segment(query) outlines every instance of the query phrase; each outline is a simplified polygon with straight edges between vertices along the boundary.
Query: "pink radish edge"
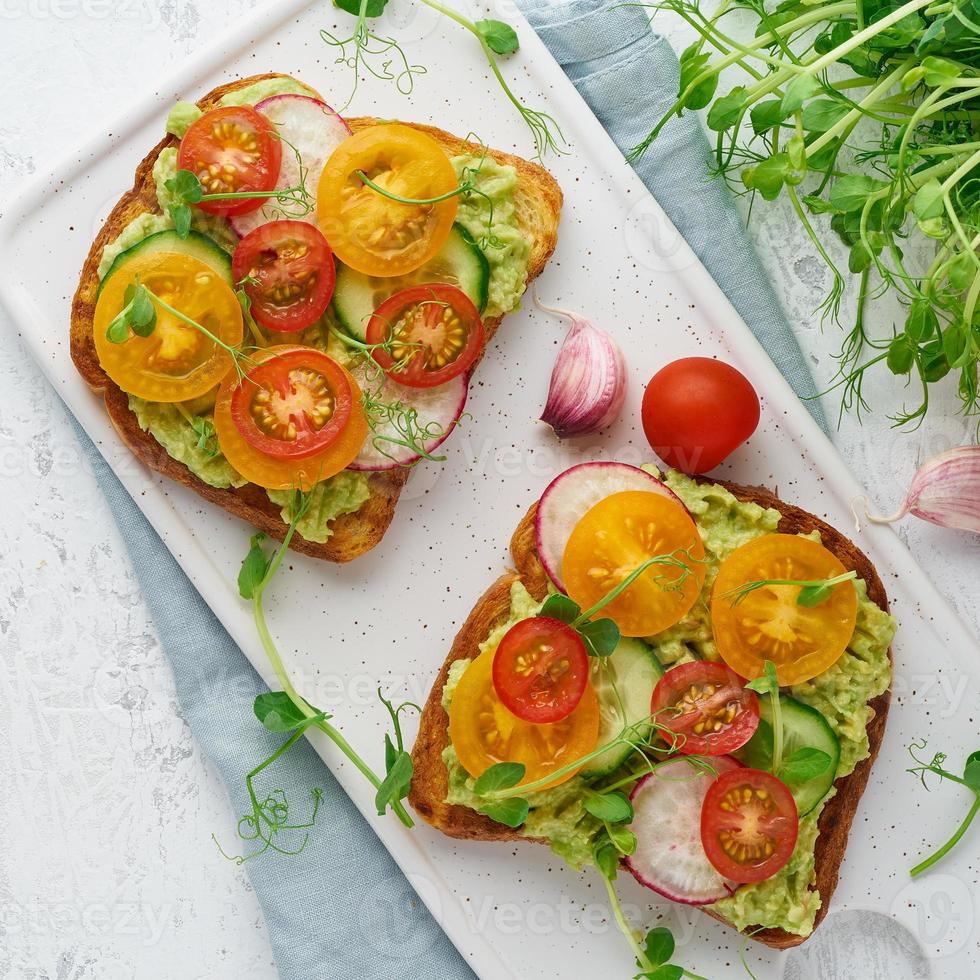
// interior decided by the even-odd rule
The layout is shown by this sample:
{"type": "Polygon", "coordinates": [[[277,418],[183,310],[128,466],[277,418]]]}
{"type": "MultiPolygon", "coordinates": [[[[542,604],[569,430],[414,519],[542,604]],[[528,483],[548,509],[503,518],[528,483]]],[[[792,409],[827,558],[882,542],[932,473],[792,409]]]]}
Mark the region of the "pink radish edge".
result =
{"type": "MultiPolygon", "coordinates": [[[[254,106],[256,110],[267,116],[278,104],[288,106],[303,103],[303,110],[315,107],[323,117],[323,124],[336,130],[331,141],[335,144],[330,147],[330,151],[323,159],[323,164],[339,143],[353,134],[345,120],[331,107],[321,100],[314,97],[292,93],[284,93],[262,100],[254,106]]],[[[301,141],[294,138],[297,134],[293,133],[290,140],[300,153],[308,167],[311,156],[318,167],[318,172],[313,174],[311,167],[307,185],[310,190],[314,190],[322,171],[317,152],[308,145],[304,146],[301,141]]],[[[256,228],[267,222],[263,220],[256,223],[254,211],[244,215],[230,216],[229,222],[234,232],[241,238],[256,228]]],[[[285,155],[292,152],[289,147],[283,146],[283,168],[292,166],[291,159],[285,155]]],[[[276,187],[286,187],[291,181],[282,182],[283,169],[276,187]]]]}
{"type": "MultiPolygon", "coordinates": [[[[633,855],[624,857],[623,862],[635,879],[643,886],[676,903],[695,906],[706,905],[730,896],[738,886],[726,880],[713,869],[705,854],[704,859],[706,865],[718,878],[718,892],[705,897],[692,898],[671,890],[662,883],[656,883],[638,869],[637,862],[644,846],[643,835],[635,830],[636,817],[629,826],[637,836],[637,848],[633,855]]],[[[704,792],[696,803],[692,800],[691,805],[697,808],[697,814],[676,814],[671,826],[682,830],[692,822],[700,831],[700,808],[708,788],[713,778],[705,774],[695,775],[693,769],[688,769],[688,779],[704,783],[704,792]]],[[[743,767],[742,763],[730,756],[712,757],[710,761],[719,773],[743,767]]],[[[650,781],[658,778],[658,774],[665,775],[665,765],[641,778],[630,794],[630,799],[635,805],[637,796],[650,781]]],[[[670,852],[677,850],[684,842],[669,844],[670,852]]],[[[674,763],[689,766],[682,758],[675,758],[674,763]]]]}
{"type": "MultiPolygon", "coordinates": [[[[451,434],[464,411],[468,395],[468,376],[461,376],[461,379],[453,379],[439,388],[455,384],[459,385],[458,401],[453,411],[444,413],[444,419],[432,419],[444,427],[441,435],[425,444],[426,452],[431,453],[440,447],[451,434]]],[[[412,464],[423,457],[416,455],[409,455],[397,460],[383,459],[375,462],[362,460],[366,450],[362,449],[361,453],[347,468],[351,470],[365,472],[381,472],[412,464]]],[[[368,437],[365,446],[372,447],[373,434],[368,437]]],[[[398,386],[406,392],[412,391],[405,386],[398,386]]],[[[432,391],[432,389],[415,389],[419,391],[432,391]]],[[[426,420],[422,418],[423,426],[426,420]]]]}
{"type": "Polygon", "coordinates": [[[683,502],[657,478],[636,466],[616,461],[592,461],[575,465],[564,471],[551,482],[540,497],[535,515],[535,542],[538,555],[549,577],[561,591],[565,591],[560,569],[565,546],[573,528],[589,509],[604,498],[618,492],[634,490],[644,490],[668,496],[684,508],[683,502]],[[580,483],[602,484],[597,492],[568,494],[568,489],[577,490],[580,483]],[[577,505],[574,512],[570,514],[565,511],[565,503],[568,497],[573,497],[577,505]],[[555,496],[564,492],[567,497],[555,496]]]}

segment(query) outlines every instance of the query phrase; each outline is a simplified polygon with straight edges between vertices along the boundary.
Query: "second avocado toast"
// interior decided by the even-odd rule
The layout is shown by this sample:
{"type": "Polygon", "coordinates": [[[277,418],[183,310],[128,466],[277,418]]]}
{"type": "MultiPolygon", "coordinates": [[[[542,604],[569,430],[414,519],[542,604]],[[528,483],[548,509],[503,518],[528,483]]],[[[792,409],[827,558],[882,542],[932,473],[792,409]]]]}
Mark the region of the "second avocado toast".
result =
{"type": "MultiPolygon", "coordinates": [[[[801,944],[825,916],[844,855],[851,824],[883,737],[890,697],[890,641],[894,630],[881,580],[868,559],[845,536],[815,516],[782,501],[768,489],[692,479],[670,471],[665,484],[694,520],[704,545],[707,568],[702,595],[679,623],[641,641],[623,637],[610,659],[590,657],[601,713],[607,688],[601,677],[607,662],[619,680],[618,694],[627,711],[601,723],[600,745],[630,719],[629,711],[646,714],[654,688],[680,666],[720,662],[708,612],[715,577],[732,555],[759,540],[818,539],[831,566],[855,571],[858,582],[835,586],[857,594],[856,618],[851,620],[852,635],[837,659],[809,679],[781,687],[780,701],[801,715],[818,713],[817,722],[832,728],[832,736],[819,744],[837,755],[832,770],[793,792],[801,802],[797,845],[776,874],[754,884],[730,885],[720,878],[712,901],[674,885],[648,884],[661,894],[695,905],[771,947],[784,948],[801,944]]],[[[459,684],[480,658],[493,657],[511,628],[533,616],[548,616],[558,590],[539,553],[542,541],[536,503],[517,527],[510,545],[515,571],[499,578],[480,599],[459,632],[425,705],[412,757],[416,768],[409,802],[424,819],[448,835],[464,839],[507,842],[525,840],[548,844],[575,868],[593,864],[604,839],[603,824],[583,805],[589,795],[640,786],[646,765],[685,758],[650,743],[618,760],[612,771],[569,773],[541,791],[528,793],[526,818],[514,827],[492,818],[494,799],[518,795],[520,784],[496,794],[475,784],[485,765],[504,763],[513,756],[515,733],[523,730],[490,689],[483,693],[487,714],[478,725],[496,730],[495,742],[483,733],[481,770],[466,772],[450,738],[450,716],[459,684]]],[[[685,838],[675,846],[700,851],[696,825],[690,838],[675,824],[684,818],[679,810],[666,819],[685,838]]],[[[595,463],[572,468],[565,476],[593,468],[625,465],[595,463]]],[[[699,874],[711,872],[700,855],[699,874]]],[[[794,720],[783,723],[792,741],[794,720]]],[[[543,740],[545,724],[534,733],[543,740]]],[[[517,743],[518,755],[529,750],[517,743]]],[[[760,764],[757,752],[748,761],[760,764]]],[[[628,863],[638,858],[619,854],[628,863]]]]}

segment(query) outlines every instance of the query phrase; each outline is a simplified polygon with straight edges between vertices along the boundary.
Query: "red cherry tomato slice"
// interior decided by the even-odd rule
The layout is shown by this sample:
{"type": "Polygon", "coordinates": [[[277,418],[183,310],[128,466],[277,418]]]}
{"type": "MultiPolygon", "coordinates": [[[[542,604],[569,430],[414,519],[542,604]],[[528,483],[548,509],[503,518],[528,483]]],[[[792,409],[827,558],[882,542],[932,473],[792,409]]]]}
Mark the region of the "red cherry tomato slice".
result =
{"type": "MultiPolygon", "coordinates": [[[[249,106],[227,106],[207,112],[190,126],[182,139],[178,153],[178,169],[191,171],[199,178],[205,194],[256,192],[268,192],[276,187],[280,171],[282,146],[274,127],[268,119],[249,106]]],[[[207,200],[195,206],[208,213],[227,216],[240,215],[256,210],[268,201],[263,198],[207,200]]]]}
{"type": "Polygon", "coordinates": [[[318,229],[308,223],[294,220],[282,220],[267,223],[256,228],[241,240],[234,253],[232,267],[234,282],[241,283],[251,302],[251,312],[257,323],[268,329],[279,332],[296,332],[311,326],[325,313],[333,294],[336,278],[334,256],[326,240],[318,229]]]}
{"type": "Polygon", "coordinates": [[[558,722],[570,716],[580,703],[588,683],[589,663],[585,645],[577,632],[560,620],[539,616],[520,621],[507,632],[497,647],[492,665],[492,680],[498,698],[511,713],[522,720],[539,724],[558,722]]]}
{"type": "Polygon", "coordinates": [[[739,768],[721,774],[709,788],[704,800],[701,813],[701,836],[706,855],[711,863],[724,877],[741,884],[755,883],[770,878],[788,863],[795,847],[799,826],[798,812],[792,795],[787,786],[769,772],[746,768],[739,768]]]}
{"type": "Polygon", "coordinates": [[[651,447],[666,464],[688,474],[700,474],[715,468],[754,433],[760,418],[760,404],[756,392],[748,381],[738,370],[718,360],[702,357],[689,357],[672,362],[656,374],[647,385],[642,404],[642,425],[651,447]]]}
{"type": "Polygon", "coordinates": [[[657,722],[676,736],[674,741],[664,732],[661,736],[674,743],[678,752],[695,755],[727,755],[747,743],[758,727],[760,714],[757,695],[744,687],[740,678],[725,665],[709,662],[696,661],[675,666],[666,672],[654,689],[650,712],[657,715],[657,722]]]}
{"type": "Polygon", "coordinates": [[[278,459],[303,459],[318,454],[333,444],[344,431],[352,412],[353,394],[347,374],[339,364],[327,355],[313,348],[297,348],[270,357],[251,369],[244,381],[236,386],[231,396],[230,409],[232,420],[246,442],[259,452],[278,459]]]}
{"type": "Polygon", "coordinates": [[[396,293],[378,307],[368,324],[367,341],[371,345],[387,344],[387,348],[375,347],[373,356],[377,363],[397,381],[411,387],[435,387],[469,370],[483,349],[485,338],[484,328],[478,311],[467,295],[457,287],[441,283],[414,286],[396,293]]]}

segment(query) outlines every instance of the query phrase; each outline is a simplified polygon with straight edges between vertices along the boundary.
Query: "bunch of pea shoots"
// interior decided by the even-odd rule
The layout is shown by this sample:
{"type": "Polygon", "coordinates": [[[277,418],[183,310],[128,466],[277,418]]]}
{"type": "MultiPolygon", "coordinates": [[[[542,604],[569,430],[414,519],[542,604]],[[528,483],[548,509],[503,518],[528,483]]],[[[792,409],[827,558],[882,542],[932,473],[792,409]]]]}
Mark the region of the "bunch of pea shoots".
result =
{"type": "Polygon", "coordinates": [[[839,354],[839,373],[832,388],[841,389],[841,412],[868,410],[863,381],[870,370],[893,372],[909,389],[908,401],[891,417],[895,426],[916,426],[926,416],[935,384],[955,386],[963,416],[977,416],[980,338],[980,0],[835,0],[784,0],[722,0],[709,11],[699,0],[662,0],[654,5],[654,22],[667,11],[685,20],[699,37],[682,55],[678,100],[631,155],[637,158],[655,141],[671,118],[687,110],[704,110],[713,139],[713,168],[735,191],[773,201],[785,194],[795,216],[832,272],[832,286],[820,309],[839,321],[846,274],[852,281],[857,309],[839,354]],[[872,309],[886,293],[900,300],[900,317],[871,329],[872,309]],[[847,249],[847,273],[832,259],[825,235],[839,235],[847,249]]]}

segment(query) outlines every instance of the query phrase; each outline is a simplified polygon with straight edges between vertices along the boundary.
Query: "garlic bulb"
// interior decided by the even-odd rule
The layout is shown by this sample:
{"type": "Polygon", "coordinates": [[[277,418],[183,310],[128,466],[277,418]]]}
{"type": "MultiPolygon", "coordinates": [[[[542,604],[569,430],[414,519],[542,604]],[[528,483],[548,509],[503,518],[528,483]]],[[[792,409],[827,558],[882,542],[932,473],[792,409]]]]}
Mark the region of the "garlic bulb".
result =
{"type": "Polygon", "coordinates": [[[865,511],[867,518],[876,523],[889,523],[899,520],[910,513],[935,525],[980,533],[980,446],[972,445],[952,449],[929,460],[919,469],[899,510],[891,516],[878,516],[868,513],[866,500],[865,511]]]}
{"type": "Polygon", "coordinates": [[[561,346],[551,376],[548,398],[540,420],[550,424],[559,438],[596,432],[614,422],[622,408],[627,390],[627,371],[622,352],[611,336],[587,320],[569,311],[545,306],[536,300],[537,305],[544,310],[570,319],[571,326],[561,346]]]}

